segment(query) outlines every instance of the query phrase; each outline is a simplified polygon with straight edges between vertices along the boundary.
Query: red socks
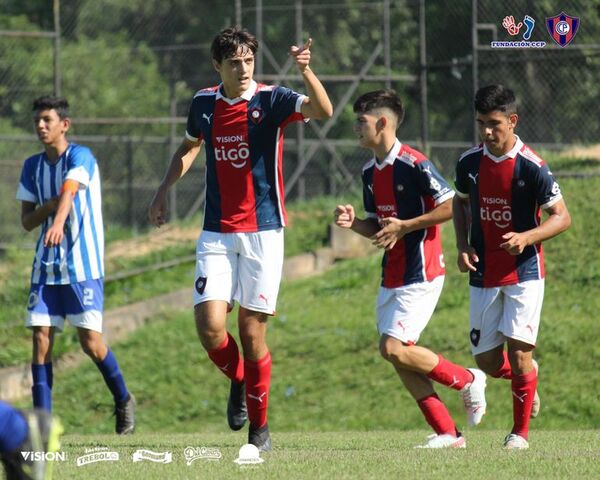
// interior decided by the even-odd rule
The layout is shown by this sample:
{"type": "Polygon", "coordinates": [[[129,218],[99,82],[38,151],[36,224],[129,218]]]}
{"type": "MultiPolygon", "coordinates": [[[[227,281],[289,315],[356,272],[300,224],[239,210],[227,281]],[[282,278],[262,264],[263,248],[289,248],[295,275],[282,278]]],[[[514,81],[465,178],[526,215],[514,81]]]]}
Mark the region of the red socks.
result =
{"type": "Polygon", "coordinates": [[[503,353],[503,363],[499,370],[491,374],[492,377],[497,378],[512,379],[513,376],[511,366],[508,358],[508,354],[505,350],[503,353]]]}
{"type": "Polygon", "coordinates": [[[467,384],[473,381],[474,378],[472,373],[463,367],[446,360],[442,355],[438,355],[439,361],[438,365],[430,372],[427,375],[430,379],[441,384],[459,391],[467,384]]]}
{"type": "Polygon", "coordinates": [[[524,375],[514,375],[511,383],[513,399],[513,410],[514,426],[512,432],[526,439],[528,438],[530,416],[537,384],[537,372],[534,370],[524,375]]]}
{"type": "Polygon", "coordinates": [[[438,435],[447,434],[458,436],[458,432],[454,423],[444,403],[440,399],[437,394],[434,393],[417,401],[419,407],[423,413],[427,422],[438,435]]]}
{"type": "Polygon", "coordinates": [[[235,339],[228,333],[225,339],[218,347],[207,352],[209,357],[212,361],[227,377],[236,382],[242,382],[244,379],[244,365],[235,339]]]}
{"type": "Polygon", "coordinates": [[[267,417],[268,399],[271,377],[271,367],[272,363],[270,353],[268,352],[263,358],[257,361],[253,361],[248,359],[244,359],[244,364],[246,388],[246,399],[249,421],[253,428],[259,428],[263,426],[267,423],[267,417]]]}

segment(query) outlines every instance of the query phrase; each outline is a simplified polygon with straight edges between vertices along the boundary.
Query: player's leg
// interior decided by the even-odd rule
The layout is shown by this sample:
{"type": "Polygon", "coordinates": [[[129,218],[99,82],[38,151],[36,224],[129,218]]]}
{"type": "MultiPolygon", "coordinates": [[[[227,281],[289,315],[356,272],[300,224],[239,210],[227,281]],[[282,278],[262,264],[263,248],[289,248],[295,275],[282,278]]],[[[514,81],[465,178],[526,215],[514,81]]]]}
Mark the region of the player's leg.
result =
{"type": "Polygon", "coordinates": [[[461,437],[451,416],[445,405],[435,392],[431,381],[426,374],[404,366],[398,359],[397,354],[402,348],[407,349],[414,348],[405,345],[399,340],[385,334],[380,337],[380,354],[393,365],[402,382],[416,402],[423,414],[427,423],[431,426],[435,433],[427,439],[426,443],[419,447],[430,448],[442,448],[455,446],[457,447],[464,446],[464,438],[461,437]]]}
{"type": "Polygon", "coordinates": [[[103,290],[103,279],[94,279],[61,286],[61,299],[65,309],[67,321],[77,328],[79,341],[83,351],[89,356],[101,373],[107,386],[113,397],[115,405],[116,426],[115,431],[119,434],[126,434],[133,433],[135,426],[135,400],[128,390],[117,360],[114,354],[105,343],[102,336],[104,295],[103,290]]]}
{"type": "Polygon", "coordinates": [[[31,367],[33,383],[32,390],[33,404],[35,408],[40,408],[51,411],[52,405],[53,372],[52,359],[52,351],[56,327],[61,331],[64,325],[64,311],[60,301],[60,286],[54,285],[32,284],[30,291],[27,309],[26,326],[32,330],[32,363],[31,367]]]}
{"type": "Polygon", "coordinates": [[[537,372],[534,367],[532,354],[537,340],[544,290],[544,280],[534,280],[504,287],[504,312],[501,330],[507,338],[508,348],[508,354],[512,370],[512,377],[511,384],[513,396],[513,410],[514,424],[511,433],[506,437],[505,448],[528,448],[528,442],[529,424],[537,387],[537,372]]]}
{"type": "Polygon", "coordinates": [[[211,361],[231,380],[227,411],[228,424],[232,430],[240,430],[248,419],[245,400],[244,366],[238,346],[233,336],[227,331],[226,324],[227,313],[233,307],[234,279],[237,275],[238,257],[233,234],[225,234],[203,231],[197,242],[197,259],[194,290],[194,311],[196,327],[199,338],[211,361]]]}
{"type": "Polygon", "coordinates": [[[237,235],[240,254],[239,267],[235,297],[239,301],[240,307],[238,322],[244,355],[244,372],[246,387],[246,399],[250,423],[249,442],[266,451],[271,449],[271,443],[267,421],[268,403],[271,378],[271,357],[266,340],[267,322],[268,316],[275,314],[283,261],[283,229],[237,235]]]}

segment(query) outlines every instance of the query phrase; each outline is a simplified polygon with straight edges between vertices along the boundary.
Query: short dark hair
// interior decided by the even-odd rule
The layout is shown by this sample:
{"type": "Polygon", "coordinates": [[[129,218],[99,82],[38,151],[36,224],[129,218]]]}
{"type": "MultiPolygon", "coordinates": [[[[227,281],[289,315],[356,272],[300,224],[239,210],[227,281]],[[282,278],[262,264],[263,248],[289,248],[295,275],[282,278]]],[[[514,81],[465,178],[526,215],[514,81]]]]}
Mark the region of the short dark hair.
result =
{"type": "Polygon", "coordinates": [[[362,95],[354,102],[353,109],[354,113],[365,113],[378,108],[388,108],[396,115],[398,127],[403,121],[405,112],[404,107],[400,98],[394,90],[388,89],[383,89],[369,92],[362,95]]]}
{"type": "Polygon", "coordinates": [[[240,47],[245,47],[255,54],[258,49],[258,41],[254,35],[247,30],[234,27],[228,27],[230,28],[223,29],[213,40],[211,47],[211,53],[214,60],[219,63],[224,59],[234,56],[240,47]]]}
{"type": "Polygon", "coordinates": [[[517,112],[517,104],[514,92],[510,89],[502,85],[489,85],[479,89],[476,93],[474,104],[476,111],[483,114],[486,114],[496,110],[509,114],[513,114],[517,112]]]}
{"type": "Polygon", "coordinates": [[[46,110],[54,109],[58,114],[59,118],[64,119],[69,117],[69,104],[66,98],[49,95],[45,95],[38,98],[33,101],[33,106],[32,111],[35,112],[46,110]]]}

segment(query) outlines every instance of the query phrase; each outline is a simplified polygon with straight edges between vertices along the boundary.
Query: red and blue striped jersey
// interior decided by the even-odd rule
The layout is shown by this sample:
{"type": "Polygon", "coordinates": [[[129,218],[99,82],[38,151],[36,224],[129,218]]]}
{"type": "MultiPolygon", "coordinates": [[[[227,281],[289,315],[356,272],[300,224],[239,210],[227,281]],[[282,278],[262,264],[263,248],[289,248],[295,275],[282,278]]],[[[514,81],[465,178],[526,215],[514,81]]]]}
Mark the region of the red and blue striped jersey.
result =
{"type": "Polygon", "coordinates": [[[529,246],[519,255],[513,256],[499,246],[506,241],[501,237],[508,232],[524,232],[540,225],[540,209],[548,208],[563,198],[559,186],[546,163],[518,138],[512,150],[497,158],[483,144],[466,151],[457,163],[455,184],[458,196],[469,199],[471,209],[470,242],[479,257],[476,272],[470,272],[470,285],[484,288],[516,284],[528,280],[544,278],[543,252],[541,244],[529,246]]]}
{"type": "MultiPolygon", "coordinates": [[[[454,196],[454,192],[432,163],[421,153],[397,141],[385,159],[380,163],[374,158],[363,167],[363,202],[367,218],[381,219],[393,216],[404,220],[421,216],[454,196]]],[[[410,232],[397,242],[393,248],[385,253],[382,262],[382,287],[395,288],[414,283],[429,281],[445,273],[439,224],[428,228],[410,232]]]]}
{"type": "Polygon", "coordinates": [[[206,151],[206,195],[204,225],[205,230],[217,232],[254,232],[280,228],[286,225],[287,219],[284,203],[284,189],[282,169],[284,130],[288,123],[304,119],[300,111],[305,96],[284,87],[258,84],[253,81],[249,89],[240,97],[232,99],[223,96],[222,85],[201,90],[194,96],[187,119],[186,137],[193,141],[204,140],[206,151]]]}

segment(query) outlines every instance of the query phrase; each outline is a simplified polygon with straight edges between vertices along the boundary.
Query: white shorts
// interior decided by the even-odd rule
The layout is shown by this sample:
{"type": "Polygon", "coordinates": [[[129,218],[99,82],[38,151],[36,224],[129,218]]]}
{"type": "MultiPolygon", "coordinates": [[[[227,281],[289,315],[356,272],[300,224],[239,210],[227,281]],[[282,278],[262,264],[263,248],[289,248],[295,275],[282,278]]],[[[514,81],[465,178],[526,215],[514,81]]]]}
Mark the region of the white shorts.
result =
{"type": "Polygon", "coordinates": [[[415,344],[428,323],[434,311],[442,290],[445,276],[439,276],[431,281],[412,284],[406,286],[395,288],[380,287],[376,305],[377,328],[380,335],[385,334],[407,344],[415,344]]]}
{"type": "Polygon", "coordinates": [[[252,233],[223,233],[207,231],[202,232],[197,243],[197,257],[193,301],[195,305],[212,300],[222,300],[228,302],[231,308],[235,300],[244,308],[254,311],[274,315],[282,272],[284,244],[283,228],[278,229],[252,233]]]}
{"type": "Polygon", "coordinates": [[[473,356],[491,350],[504,343],[508,338],[517,340],[535,346],[539,328],[541,311],[544,293],[544,279],[526,281],[519,284],[487,288],[470,287],[470,337],[473,356]]]}

